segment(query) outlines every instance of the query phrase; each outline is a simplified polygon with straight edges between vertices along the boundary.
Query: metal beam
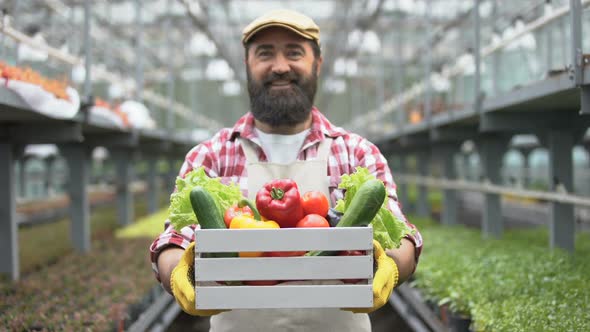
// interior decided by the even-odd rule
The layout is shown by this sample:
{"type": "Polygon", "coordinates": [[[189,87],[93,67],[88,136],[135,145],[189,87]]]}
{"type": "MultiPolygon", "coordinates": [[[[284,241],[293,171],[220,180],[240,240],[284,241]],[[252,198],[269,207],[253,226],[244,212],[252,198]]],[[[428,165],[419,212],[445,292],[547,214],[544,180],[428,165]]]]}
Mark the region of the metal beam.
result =
{"type": "Polygon", "coordinates": [[[11,142],[25,144],[30,144],[70,142],[81,142],[83,139],[82,124],[75,122],[56,122],[51,124],[45,123],[28,123],[20,125],[16,125],[6,128],[9,134],[8,138],[11,142]]]}
{"type": "MultiPolygon", "coordinates": [[[[226,44],[219,40],[211,30],[209,26],[209,20],[207,16],[198,16],[192,11],[191,7],[193,6],[191,1],[185,0],[180,0],[184,6],[194,26],[198,28],[202,32],[212,41],[217,49],[219,56],[227,62],[229,66],[233,71],[237,79],[243,82],[244,80],[244,75],[239,75],[245,71],[240,70],[240,65],[238,65],[238,61],[231,56],[231,52],[227,49],[226,44]]],[[[202,7],[200,0],[196,2],[202,7]]]]}
{"type": "Polygon", "coordinates": [[[83,100],[85,102],[89,102],[93,92],[92,91],[91,77],[92,69],[92,42],[90,34],[92,3],[90,0],[84,0],[84,14],[83,37],[84,57],[85,75],[84,79],[83,100]]]}
{"type": "Polygon", "coordinates": [[[130,132],[116,132],[94,133],[87,133],[84,142],[88,145],[95,146],[118,147],[136,148],[139,144],[139,131],[132,131],[130,132]]]}
{"type": "Polygon", "coordinates": [[[571,69],[573,77],[572,78],[576,85],[580,85],[583,84],[583,73],[584,69],[582,43],[582,16],[583,8],[580,0],[570,0],[570,11],[569,11],[571,22],[571,35],[572,41],[571,45],[572,65],[571,69]]]}
{"type": "Polygon", "coordinates": [[[429,132],[429,136],[430,140],[434,143],[449,142],[462,142],[466,140],[472,139],[479,134],[478,128],[475,126],[468,126],[454,125],[456,126],[442,127],[436,127],[432,128],[429,132]]]}
{"type": "Polygon", "coordinates": [[[568,73],[564,72],[537,82],[531,83],[521,88],[506,92],[500,94],[491,98],[484,99],[482,103],[482,111],[485,112],[501,110],[512,111],[540,111],[545,110],[549,111],[562,110],[578,111],[580,102],[578,92],[570,78],[568,73]]]}
{"type": "Polygon", "coordinates": [[[135,29],[136,54],[135,77],[136,85],[135,98],[142,103],[143,99],[144,76],[143,59],[143,40],[142,17],[142,0],[135,0],[135,29]]]}
{"type": "Polygon", "coordinates": [[[586,84],[581,86],[580,85],[581,103],[581,113],[584,114],[590,114],[590,84],[586,84]]]}
{"type": "Polygon", "coordinates": [[[501,112],[488,112],[481,115],[479,129],[482,132],[505,132],[534,133],[544,129],[561,128],[566,129],[587,128],[590,124],[590,117],[580,116],[575,112],[552,112],[548,111],[530,112],[501,112]]]}
{"type": "Polygon", "coordinates": [[[425,131],[411,135],[405,135],[399,138],[399,144],[403,147],[407,149],[414,148],[418,148],[422,147],[429,146],[430,144],[429,132],[425,131]]]}
{"type": "Polygon", "coordinates": [[[473,107],[476,113],[480,114],[482,111],[481,102],[482,102],[481,79],[481,38],[480,17],[479,10],[480,0],[474,0],[473,10],[474,28],[474,45],[473,49],[475,66],[474,89],[474,98],[475,98],[473,107]]]}
{"type": "Polygon", "coordinates": [[[14,159],[13,148],[11,144],[4,142],[0,142],[0,182],[5,184],[3,190],[0,190],[0,274],[6,274],[13,280],[18,280],[20,276],[20,270],[18,239],[18,227],[16,217],[16,192],[15,188],[16,184],[14,172],[14,159]]]}
{"type": "MultiPolygon", "coordinates": [[[[333,56],[329,57],[327,63],[323,65],[326,68],[325,77],[330,77],[333,73],[334,67],[334,63],[337,57],[352,58],[358,58],[360,51],[360,47],[352,48],[354,49],[345,50],[347,43],[346,39],[351,31],[357,28],[363,31],[369,30],[378,20],[383,11],[384,0],[379,0],[373,12],[369,15],[360,17],[355,21],[351,21],[355,24],[344,24],[345,29],[341,29],[341,35],[344,36],[343,40],[337,38],[339,44],[335,45],[333,56]]],[[[333,98],[334,94],[328,94],[324,100],[321,107],[327,110],[331,101],[333,98]]]]}

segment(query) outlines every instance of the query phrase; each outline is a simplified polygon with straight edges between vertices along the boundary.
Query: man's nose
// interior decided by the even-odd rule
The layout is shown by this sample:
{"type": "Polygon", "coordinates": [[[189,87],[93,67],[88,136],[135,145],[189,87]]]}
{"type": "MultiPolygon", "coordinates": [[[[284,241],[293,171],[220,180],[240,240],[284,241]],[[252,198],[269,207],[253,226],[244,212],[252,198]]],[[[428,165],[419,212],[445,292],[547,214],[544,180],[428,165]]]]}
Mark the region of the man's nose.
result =
{"type": "Polygon", "coordinates": [[[275,61],[273,62],[272,71],[277,74],[282,74],[287,73],[290,69],[290,67],[288,61],[284,56],[280,55],[279,55],[275,57],[275,61]]]}

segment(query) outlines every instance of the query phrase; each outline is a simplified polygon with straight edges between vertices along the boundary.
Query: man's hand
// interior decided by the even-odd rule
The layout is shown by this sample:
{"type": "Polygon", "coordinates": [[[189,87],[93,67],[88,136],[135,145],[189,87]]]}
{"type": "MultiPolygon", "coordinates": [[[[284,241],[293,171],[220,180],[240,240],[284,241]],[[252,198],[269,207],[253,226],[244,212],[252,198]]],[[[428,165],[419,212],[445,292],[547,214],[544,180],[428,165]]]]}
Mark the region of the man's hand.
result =
{"type": "Polygon", "coordinates": [[[415,270],[416,266],[415,251],[415,245],[409,240],[404,237],[401,241],[401,245],[399,248],[386,250],[387,256],[393,258],[398,268],[399,272],[399,280],[398,285],[406,281],[412,275],[415,270]]]}
{"type": "Polygon", "coordinates": [[[185,250],[179,249],[169,249],[162,252],[158,258],[158,268],[160,272],[160,277],[166,290],[172,294],[183,311],[191,315],[200,316],[209,316],[217,314],[225,310],[200,310],[196,309],[196,297],[194,275],[194,241],[185,250]]]}
{"type": "Polygon", "coordinates": [[[157,260],[157,264],[160,278],[162,285],[165,290],[172,295],[172,291],[170,285],[170,278],[173,270],[178,264],[185,251],[185,250],[178,247],[169,247],[160,252],[157,260]]]}
{"type": "Polygon", "coordinates": [[[355,313],[369,313],[378,309],[386,304],[394,288],[398,283],[398,277],[399,275],[397,266],[395,261],[385,253],[379,242],[373,239],[373,244],[374,248],[373,253],[377,268],[374,275],[372,289],[373,287],[373,307],[369,308],[343,308],[343,310],[351,311],[355,313]]]}

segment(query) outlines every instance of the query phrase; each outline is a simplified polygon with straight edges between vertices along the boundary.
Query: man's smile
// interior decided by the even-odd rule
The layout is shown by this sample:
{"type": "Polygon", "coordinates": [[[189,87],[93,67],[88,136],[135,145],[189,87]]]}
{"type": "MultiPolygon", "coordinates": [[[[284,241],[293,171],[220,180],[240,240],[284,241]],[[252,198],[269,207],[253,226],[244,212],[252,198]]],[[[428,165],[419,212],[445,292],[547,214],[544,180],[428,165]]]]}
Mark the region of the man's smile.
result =
{"type": "Polygon", "coordinates": [[[293,83],[292,81],[282,80],[275,80],[277,81],[273,81],[269,84],[270,88],[276,89],[280,89],[289,88],[291,87],[293,83]]]}

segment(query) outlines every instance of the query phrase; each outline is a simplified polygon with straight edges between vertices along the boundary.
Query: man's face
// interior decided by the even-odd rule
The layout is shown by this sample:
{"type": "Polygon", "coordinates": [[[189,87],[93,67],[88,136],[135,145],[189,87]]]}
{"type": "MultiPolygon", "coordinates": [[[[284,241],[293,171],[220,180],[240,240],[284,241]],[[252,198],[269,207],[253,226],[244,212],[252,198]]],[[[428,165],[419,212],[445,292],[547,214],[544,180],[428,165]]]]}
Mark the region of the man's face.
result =
{"type": "Polygon", "coordinates": [[[322,58],[315,58],[312,47],[308,40],[286,29],[271,27],[258,32],[251,43],[246,59],[248,83],[248,88],[252,113],[257,120],[273,126],[292,126],[303,122],[308,118],[312,108],[317,86],[317,79],[322,58]]]}

